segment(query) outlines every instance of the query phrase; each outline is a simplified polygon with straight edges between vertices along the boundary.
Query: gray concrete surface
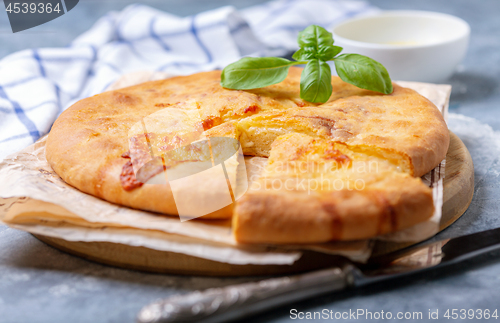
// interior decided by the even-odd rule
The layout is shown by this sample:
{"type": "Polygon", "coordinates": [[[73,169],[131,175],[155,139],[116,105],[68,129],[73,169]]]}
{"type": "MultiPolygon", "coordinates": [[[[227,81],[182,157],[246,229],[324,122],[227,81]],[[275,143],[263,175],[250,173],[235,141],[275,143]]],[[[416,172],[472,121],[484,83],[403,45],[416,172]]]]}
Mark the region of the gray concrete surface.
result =
{"type": "MultiPolygon", "coordinates": [[[[47,246],[26,233],[0,226],[0,322],[133,322],[137,311],[144,305],[158,298],[193,290],[242,282],[250,279],[227,279],[148,274],[108,267],[71,256],[47,246]]],[[[421,0],[417,1],[371,0],[373,4],[383,9],[418,9],[449,13],[461,17],[470,23],[472,32],[469,52],[461,68],[450,81],[454,88],[451,100],[450,112],[463,114],[490,125],[492,129],[482,126],[488,137],[475,136],[470,128],[475,122],[453,117],[449,126],[462,137],[471,152],[476,168],[476,194],[470,207],[463,217],[448,229],[438,235],[435,239],[454,236],[500,226],[499,208],[500,178],[500,164],[498,151],[490,148],[500,126],[500,18],[500,0],[469,1],[421,0]]],[[[247,322],[290,322],[290,310],[304,311],[320,311],[324,309],[341,312],[362,309],[373,312],[391,312],[395,317],[398,312],[422,312],[422,319],[400,320],[407,322],[431,321],[428,317],[429,312],[439,311],[439,321],[462,321],[444,319],[446,309],[488,309],[492,312],[500,307],[500,253],[491,253],[445,272],[428,274],[340,294],[324,296],[278,308],[270,312],[243,320],[247,322]]],[[[0,9],[0,57],[21,49],[33,47],[64,46],[76,36],[90,27],[95,20],[109,10],[120,10],[132,1],[110,1],[82,0],[78,6],[68,14],[34,30],[12,35],[5,12],[0,9]]],[[[154,7],[180,15],[187,15],[229,4],[241,8],[263,1],[247,0],[230,1],[216,0],[201,1],[189,0],[143,1],[154,7]]],[[[375,321],[362,317],[343,321],[375,321]]]]}

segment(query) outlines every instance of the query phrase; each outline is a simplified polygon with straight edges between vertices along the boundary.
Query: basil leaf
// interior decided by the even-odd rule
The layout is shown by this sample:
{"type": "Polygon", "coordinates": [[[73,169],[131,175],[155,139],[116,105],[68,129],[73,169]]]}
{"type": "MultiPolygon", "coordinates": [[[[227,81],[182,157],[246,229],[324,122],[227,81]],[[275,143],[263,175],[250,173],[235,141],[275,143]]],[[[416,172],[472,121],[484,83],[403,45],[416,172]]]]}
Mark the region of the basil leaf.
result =
{"type": "Polygon", "coordinates": [[[320,47],[326,47],[333,46],[334,41],[333,40],[332,34],[325,29],[319,26],[315,25],[311,25],[299,33],[298,38],[298,43],[300,48],[304,48],[311,47],[315,49],[317,53],[320,47]]]}
{"type": "Polygon", "coordinates": [[[316,55],[316,58],[326,61],[331,59],[341,52],[344,48],[337,46],[327,46],[323,47],[320,47],[319,50],[316,55]]]}
{"type": "Polygon", "coordinates": [[[292,56],[292,58],[298,61],[305,61],[316,58],[316,52],[315,48],[309,47],[305,48],[301,48],[295,52],[292,56]]]}
{"type": "Polygon", "coordinates": [[[376,61],[368,57],[357,54],[345,54],[337,56],[334,60],[336,70],[340,78],[344,81],[360,88],[380,92],[386,94],[392,93],[393,89],[392,83],[389,74],[383,65],[376,61]]]}
{"type": "Polygon", "coordinates": [[[246,57],[225,67],[222,72],[221,79],[221,85],[225,88],[242,90],[259,88],[278,83],[282,81],[286,78],[290,66],[299,64],[303,64],[303,62],[296,62],[287,60],[287,59],[275,57],[263,57],[259,58],[251,57],[246,57]]]}
{"type": "Polygon", "coordinates": [[[308,62],[301,75],[300,88],[300,97],[304,100],[316,103],[323,103],[329,100],[332,93],[331,72],[330,66],[326,62],[316,59],[308,61],[308,62]]]}
{"type": "Polygon", "coordinates": [[[312,59],[320,59],[326,61],[331,59],[341,52],[344,48],[337,46],[323,46],[317,51],[312,47],[301,48],[294,53],[292,57],[296,60],[306,61],[312,59]]]}

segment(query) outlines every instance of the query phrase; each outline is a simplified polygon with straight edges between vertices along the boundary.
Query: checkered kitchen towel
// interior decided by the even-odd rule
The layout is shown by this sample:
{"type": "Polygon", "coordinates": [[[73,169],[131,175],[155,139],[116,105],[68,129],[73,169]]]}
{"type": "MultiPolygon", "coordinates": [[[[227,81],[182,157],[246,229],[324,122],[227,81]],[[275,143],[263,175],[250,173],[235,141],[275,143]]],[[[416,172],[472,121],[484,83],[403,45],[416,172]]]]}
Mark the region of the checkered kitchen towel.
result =
{"type": "Polygon", "coordinates": [[[298,32],[311,24],[317,24],[329,29],[342,20],[357,15],[369,14],[378,10],[365,2],[354,1],[304,0],[278,0],[239,11],[231,7],[224,7],[192,16],[182,18],[142,5],[132,5],[119,12],[111,12],[99,20],[91,29],[74,40],[69,46],[62,48],[46,48],[25,50],[8,56],[0,60],[0,159],[29,145],[48,132],[52,124],[60,113],[76,101],[103,91],[122,74],[142,70],[152,70],[183,74],[219,69],[243,56],[274,56],[283,55],[297,49],[296,38],[298,32]]]}

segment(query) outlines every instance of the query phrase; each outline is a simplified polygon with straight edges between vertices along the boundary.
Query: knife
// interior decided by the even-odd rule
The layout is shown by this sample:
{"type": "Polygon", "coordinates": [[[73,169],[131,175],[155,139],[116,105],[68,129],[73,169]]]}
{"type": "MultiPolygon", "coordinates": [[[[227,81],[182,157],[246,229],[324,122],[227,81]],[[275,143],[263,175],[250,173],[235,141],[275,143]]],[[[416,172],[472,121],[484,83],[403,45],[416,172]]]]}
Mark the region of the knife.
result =
{"type": "Polygon", "coordinates": [[[259,313],[274,307],[320,295],[346,289],[359,287],[378,282],[410,275],[432,269],[441,268],[452,265],[456,263],[500,248],[500,228],[477,233],[439,241],[409,248],[372,258],[365,264],[356,264],[342,257],[335,267],[298,275],[275,278],[219,288],[214,288],[171,297],[157,301],[142,308],[137,317],[138,323],[197,322],[224,322],[259,313]]]}

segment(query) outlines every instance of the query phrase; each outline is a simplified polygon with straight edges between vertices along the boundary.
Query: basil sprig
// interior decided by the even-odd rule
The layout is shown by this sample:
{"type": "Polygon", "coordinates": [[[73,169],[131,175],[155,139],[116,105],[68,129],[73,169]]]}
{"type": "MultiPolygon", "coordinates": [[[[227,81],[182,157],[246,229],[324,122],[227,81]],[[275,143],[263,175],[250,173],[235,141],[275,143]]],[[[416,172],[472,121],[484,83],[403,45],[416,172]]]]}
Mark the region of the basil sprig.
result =
{"type": "Polygon", "coordinates": [[[221,76],[221,84],[224,88],[243,90],[259,88],[278,83],[286,78],[290,66],[302,64],[307,64],[301,75],[300,88],[300,97],[308,102],[321,103],[327,102],[333,91],[331,81],[331,68],[325,61],[333,61],[338,75],[344,81],[360,88],[388,94],[393,93],[392,83],[388,73],[384,66],[371,58],[357,54],[340,54],[342,48],[334,45],[332,34],[319,26],[311,25],[299,33],[298,42],[300,49],[293,54],[294,61],[276,57],[246,57],[225,67],[221,76]]]}

